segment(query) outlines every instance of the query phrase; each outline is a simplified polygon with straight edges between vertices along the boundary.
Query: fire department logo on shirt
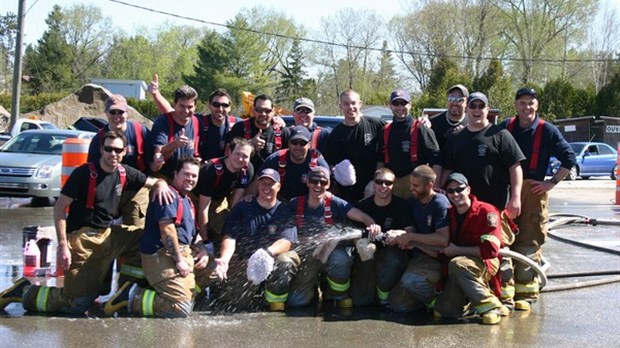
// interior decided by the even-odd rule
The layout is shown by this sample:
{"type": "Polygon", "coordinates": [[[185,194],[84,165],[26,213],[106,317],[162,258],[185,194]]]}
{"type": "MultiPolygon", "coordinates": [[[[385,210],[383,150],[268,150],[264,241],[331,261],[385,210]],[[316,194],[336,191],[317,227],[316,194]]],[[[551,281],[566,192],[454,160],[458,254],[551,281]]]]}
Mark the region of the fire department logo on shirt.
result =
{"type": "Polygon", "coordinates": [[[487,223],[489,227],[493,227],[494,228],[497,226],[498,222],[498,215],[495,213],[488,213],[487,216],[487,223]]]}
{"type": "Polygon", "coordinates": [[[426,225],[429,227],[433,226],[432,225],[432,215],[428,215],[427,218],[426,225]]]}
{"type": "Polygon", "coordinates": [[[401,142],[401,146],[402,152],[404,152],[408,153],[410,150],[410,142],[408,139],[407,141],[403,141],[401,142]]]}
{"type": "Polygon", "coordinates": [[[481,157],[485,157],[488,149],[486,145],[482,144],[480,145],[478,145],[478,156],[481,157]]]}
{"type": "Polygon", "coordinates": [[[275,235],[277,231],[277,226],[273,224],[269,224],[271,225],[268,225],[268,234],[271,235],[275,235]]]}
{"type": "Polygon", "coordinates": [[[373,135],[369,133],[365,133],[364,136],[364,145],[366,146],[370,144],[373,138],[373,135]]]}
{"type": "Polygon", "coordinates": [[[119,184],[115,186],[115,191],[117,196],[121,196],[122,190],[122,184],[119,184]]]}

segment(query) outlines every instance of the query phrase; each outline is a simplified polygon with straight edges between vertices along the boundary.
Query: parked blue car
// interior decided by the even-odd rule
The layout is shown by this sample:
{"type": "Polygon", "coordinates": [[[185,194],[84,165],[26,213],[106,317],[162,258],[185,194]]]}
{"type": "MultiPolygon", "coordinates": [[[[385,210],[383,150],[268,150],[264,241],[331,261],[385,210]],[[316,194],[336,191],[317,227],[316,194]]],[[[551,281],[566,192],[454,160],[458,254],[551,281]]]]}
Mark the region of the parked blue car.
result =
{"type": "MultiPolygon", "coordinates": [[[[617,173],[617,165],[618,155],[616,150],[610,146],[604,143],[592,142],[573,142],[569,143],[576,156],[576,166],[572,168],[566,179],[569,180],[575,180],[578,176],[583,179],[587,179],[592,176],[609,176],[615,180],[617,173]]],[[[551,157],[547,173],[550,176],[557,172],[558,168],[560,167],[560,163],[555,157],[551,157]]]]}

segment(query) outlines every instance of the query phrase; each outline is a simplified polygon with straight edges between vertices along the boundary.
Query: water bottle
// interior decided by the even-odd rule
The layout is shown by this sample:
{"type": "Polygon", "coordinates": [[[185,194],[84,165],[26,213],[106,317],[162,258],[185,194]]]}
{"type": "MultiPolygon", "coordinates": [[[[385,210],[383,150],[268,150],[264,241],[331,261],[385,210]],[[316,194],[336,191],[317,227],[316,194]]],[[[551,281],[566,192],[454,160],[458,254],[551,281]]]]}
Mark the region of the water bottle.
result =
{"type": "Polygon", "coordinates": [[[34,239],[30,239],[27,243],[24,249],[24,276],[35,276],[40,264],[40,256],[41,256],[39,248],[34,239]]]}

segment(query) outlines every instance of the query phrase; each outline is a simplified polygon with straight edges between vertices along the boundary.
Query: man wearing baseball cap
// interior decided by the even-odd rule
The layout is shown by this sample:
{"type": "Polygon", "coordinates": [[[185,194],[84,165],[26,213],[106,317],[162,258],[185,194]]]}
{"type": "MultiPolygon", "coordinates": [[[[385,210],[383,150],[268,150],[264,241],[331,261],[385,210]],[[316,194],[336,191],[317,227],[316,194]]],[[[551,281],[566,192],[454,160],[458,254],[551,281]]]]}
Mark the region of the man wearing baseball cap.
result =
{"type": "Polygon", "coordinates": [[[514,139],[508,131],[499,126],[491,124],[488,119],[489,103],[487,96],[480,92],[474,92],[468,96],[466,109],[468,124],[463,130],[449,138],[444,149],[443,168],[443,175],[444,181],[452,171],[463,173],[468,179],[473,193],[481,200],[492,204],[500,211],[506,209],[507,217],[514,218],[520,214],[521,208],[521,195],[522,175],[521,162],[525,157],[514,139]]]}
{"type": "Polygon", "coordinates": [[[430,119],[431,125],[440,148],[443,149],[447,138],[467,125],[467,119],[465,111],[469,94],[468,88],[461,84],[457,84],[449,88],[447,92],[448,96],[447,97],[448,106],[447,110],[435,116],[430,119]]]}
{"type": "MultiPolygon", "coordinates": [[[[507,129],[513,136],[526,158],[521,163],[524,178],[521,194],[522,213],[515,221],[519,227],[519,232],[516,236],[515,242],[511,245],[511,249],[529,257],[540,264],[541,260],[541,246],[546,240],[548,216],[548,192],[554,188],[569,172],[576,164],[575,155],[570,146],[556,127],[549,122],[545,122],[538,114],[539,103],[536,92],[533,88],[525,87],[518,90],[515,97],[515,107],[517,115],[502,122],[501,126],[507,129]],[[555,157],[562,163],[557,172],[548,180],[544,180],[551,156],[555,157]]],[[[538,279],[535,273],[527,266],[519,262],[514,265],[514,274],[502,274],[502,301],[507,304],[514,304],[516,310],[529,310],[532,303],[538,298],[539,292],[538,279]]]]}
{"type": "Polygon", "coordinates": [[[496,290],[499,285],[498,271],[499,267],[499,250],[501,246],[501,231],[500,212],[492,205],[479,200],[471,192],[468,179],[461,173],[453,172],[448,176],[446,189],[447,195],[452,205],[448,211],[448,217],[450,221],[450,241],[447,247],[438,252],[445,256],[443,266],[448,276],[443,281],[443,291],[438,295],[435,305],[435,317],[440,316],[452,318],[461,318],[469,302],[480,316],[483,324],[498,324],[501,320],[501,316],[507,314],[498,298],[499,291],[493,291],[490,283],[494,284],[496,290]]]}
{"type": "Polygon", "coordinates": [[[409,175],[418,165],[427,164],[432,165],[437,175],[441,175],[441,169],[439,157],[439,146],[431,129],[423,125],[421,121],[410,116],[411,105],[409,91],[398,87],[390,94],[390,108],[393,114],[393,122],[386,124],[379,133],[377,151],[378,163],[377,167],[386,167],[393,171],[396,176],[393,189],[393,194],[406,199],[412,197],[409,188],[409,175]]]}
{"type": "Polygon", "coordinates": [[[324,150],[327,138],[333,129],[329,127],[318,126],[314,121],[315,111],[315,106],[311,99],[302,97],[295,100],[292,113],[295,125],[306,127],[309,131],[311,135],[311,149],[317,149],[322,152],[324,150]]]}

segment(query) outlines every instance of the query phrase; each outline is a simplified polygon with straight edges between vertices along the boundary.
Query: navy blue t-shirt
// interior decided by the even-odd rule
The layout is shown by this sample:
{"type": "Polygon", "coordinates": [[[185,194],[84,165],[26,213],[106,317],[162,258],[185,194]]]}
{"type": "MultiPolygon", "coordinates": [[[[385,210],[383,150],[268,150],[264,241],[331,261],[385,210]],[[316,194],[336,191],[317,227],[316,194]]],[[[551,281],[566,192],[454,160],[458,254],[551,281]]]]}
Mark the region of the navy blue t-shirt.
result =
{"type": "Polygon", "coordinates": [[[160,220],[170,219],[175,221],[179,212],[179,204],[182,204],[182,218],[179,224],[175,224],[178,236],[178,242],[182,245],[190,245],[197,231],[196,228],[195,219],[193,213],[193,208],[189,196],[181,196],[180,202],[178,192],[175,192],[175,198],[171,204],[166,204],[162,205],[156,200],[149,203],[146,216],[145,231],[140,244],[140,251],[147,254],[152,254],[164,246],[161,237],[161,232],[159,224],[160,220]]]}
{"type": "Polygon", "coordinates": [[[450,204],[448,198],[443,194],[439,193],[435,193],[431,199],[425,206],[421,202],[414,198],[410,199],[411,205],[411,211],[415,224],[416,232],[423,234],[430,234],[443,227],[449,226],[448,211],[450,204]]]}
{"type": "Polygon", "coordinates": [[[198,141],[195,140],[195,131],[199,138],[200,128],[201,127],[199,118],[194,115],[192,120],[187,125],[182,126],[173,121],[172,123],[174,128],[172,132],[172,139],[170,139],[170,124],[169,117],[171,117],[171,113],[167,114],[161,115],[154,121],[151,133],[151,141],[153,148],[158,147],[162,147],[170,142],[169,140],[173,141],[180,136],[181,129],[184,129],[185,135],[189,140],[187,145],[182,148],[177,148],[169,158],[165,159],[165,163],[159,172],[169,178],[173,178],[174,174],[174,170],[177,160],[184,157],[194,157],[198,149],[195,149],[195,145],[198,141]],[[197,131],[194,130],[194,126],[198,127],[197,131]]]}
{"type": "Polygon", "coordinates": [[[208,160],[224,156],[225,152],[226,138],[227,134],[235,123],[239,121],[239,119],[233,116],[227,117],[222,125],[218,127],[213,124],[211,115],[207,115],[197,114],[197,115],[201,121],[200,149],[201,159],[208,160]]]}
{"type": "MultiPolygon", "coordinates": [[[[127,143],[126,152],[123,158],[122,163],[130,166],[134,168],[140,169],[137,164],[138,153],[136,125],[137,121],[127,121],[127,128],[123,133],[127,139],[127,143]]],[[[88,162],[93,162],[98,163],[101,157],[100,146],[100,142],[104,134],[110,130],[108,124],[98,132],[96,136],[92,138],[89,146],[88,157],[88,162]]],[[[146,166],[152,161],[153,153],[150,136],[150,132],[144,124],[140,124],[142,131],[142,148],[144,165],[146,166]]]]}

